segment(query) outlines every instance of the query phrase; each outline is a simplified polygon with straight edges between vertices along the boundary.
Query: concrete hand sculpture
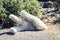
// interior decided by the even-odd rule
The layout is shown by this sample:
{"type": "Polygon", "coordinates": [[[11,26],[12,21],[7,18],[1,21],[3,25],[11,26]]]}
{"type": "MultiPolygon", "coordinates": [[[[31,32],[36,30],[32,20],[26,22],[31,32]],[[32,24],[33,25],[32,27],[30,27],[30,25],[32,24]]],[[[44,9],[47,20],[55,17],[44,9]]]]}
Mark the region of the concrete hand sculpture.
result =
{"type": "Polygon", "coordinates": [[[27,31],[34,30],[39,30],[37,29],[30,23],[22,18],[18,18],[18,17],[12,14],[9,16],[10,19],[16,23],[17,23],[17,26],[15,26],[9,29],[9,32],[13,32],[13,33],[21,31],[24,31],[29,30],[27,31]]]}
{"type": "Polygon", "coordinates": [[[30,14],[23,10],[23,12],[22,10],[20,15],[24,18],[19,18],[16,16],[12,14],[10,14],[9,18],[13,21],[17,23],[19,25],[11,28],[10,29],[9,31],[11,32],[15,32],[28,30],[42,30],[47,29],[47,26],[38,18],[30,14]]]}

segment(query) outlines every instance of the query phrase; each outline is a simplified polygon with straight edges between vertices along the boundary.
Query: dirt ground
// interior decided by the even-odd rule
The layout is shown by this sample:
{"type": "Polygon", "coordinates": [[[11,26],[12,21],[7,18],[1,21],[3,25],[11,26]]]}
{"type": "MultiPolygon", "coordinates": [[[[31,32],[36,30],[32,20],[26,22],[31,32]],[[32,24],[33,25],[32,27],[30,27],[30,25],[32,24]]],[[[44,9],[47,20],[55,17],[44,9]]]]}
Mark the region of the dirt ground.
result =
{"type": "Polygon", "coordinates": [[[60,37],[60,24],[55,24],[57,25],[48,25],[49,28],[47,30],[43,30],[49,33],[51,33],[56,36],[60,37]]]}
{"type": "Polygon", "coordinates": [[[58,23],[54,25],[53,23],[52,23],[54,19],[52,18],[50,18],[50,21],[46,19],[41,20],[45,22],[44,23],[47,25],[48,29],[46,30],[44,30],[44,31],[52,34],[57,37],[60,37],[60,24],[58,24],[58,23]]]}

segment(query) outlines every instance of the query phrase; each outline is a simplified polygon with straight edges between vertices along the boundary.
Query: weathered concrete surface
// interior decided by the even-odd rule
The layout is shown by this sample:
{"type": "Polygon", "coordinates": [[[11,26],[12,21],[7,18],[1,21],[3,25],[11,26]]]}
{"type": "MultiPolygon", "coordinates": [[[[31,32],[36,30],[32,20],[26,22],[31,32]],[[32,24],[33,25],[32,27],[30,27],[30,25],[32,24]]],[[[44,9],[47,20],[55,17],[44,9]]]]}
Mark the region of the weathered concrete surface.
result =
{"type": "MultiPolygon", "coordinates": [[[[19,32],[14,35],[8,35],[6,34],[0,35],[0,40],[60,40],[60,37],[54,36],[52,34],[42,31],[27,31],[23,32],[19,32]]],[[[0,34],[9,30],[5,29],[4,30],[0,30],[0,34]]]]}
{"type": "MultiPolygon", "coordinates": [[[[53,36],[50,34],[45,32],[39,31],[34,31],[36,32],[32,31],[25,31],[27,32],[21,32],[14,34],[16,35],[11,35],[3,34],[5,35],[0,35],[0,40],[53,40],[53,36]]],[[[5,31],[0,31],[0,34],[4,32],[5,31]]]]}

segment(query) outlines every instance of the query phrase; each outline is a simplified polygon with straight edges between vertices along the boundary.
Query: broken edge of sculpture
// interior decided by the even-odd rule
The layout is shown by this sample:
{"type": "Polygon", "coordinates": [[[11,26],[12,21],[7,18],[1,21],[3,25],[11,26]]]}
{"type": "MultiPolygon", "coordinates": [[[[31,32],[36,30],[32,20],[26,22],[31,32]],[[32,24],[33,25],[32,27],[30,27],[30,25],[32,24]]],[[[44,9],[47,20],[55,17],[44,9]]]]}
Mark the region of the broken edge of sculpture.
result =
{"type": "Polygon", "coordinates": [[[45,22],[43,22],[38,18],[28,13],[24,10],[20,12],[22,13],[20,14],[24,19],[29,21],[30,22],[39,30],[47,29],[47,26],[43,23],[45,22]]]}

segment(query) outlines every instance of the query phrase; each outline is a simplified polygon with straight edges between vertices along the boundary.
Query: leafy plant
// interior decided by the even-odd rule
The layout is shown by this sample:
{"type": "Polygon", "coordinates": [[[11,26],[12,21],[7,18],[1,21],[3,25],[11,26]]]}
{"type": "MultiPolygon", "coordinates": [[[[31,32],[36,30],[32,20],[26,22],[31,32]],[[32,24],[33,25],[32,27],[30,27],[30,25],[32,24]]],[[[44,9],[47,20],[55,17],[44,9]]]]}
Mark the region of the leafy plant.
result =
{"type": "Polygon", "coordinates": [[[25,10],[29,13],[38,17],[42,15],[41,14],[40,7],[41,9],[40,3],[36,0],[0,0],[0,17],[2,17],[6,22],[7,23],[6,19],[7,20],[9,21],[8,18],[9,20],[8,16],[11,14],[13,14],[19,17],[20,17],[20,12],[23,10],[25,10]]]}

